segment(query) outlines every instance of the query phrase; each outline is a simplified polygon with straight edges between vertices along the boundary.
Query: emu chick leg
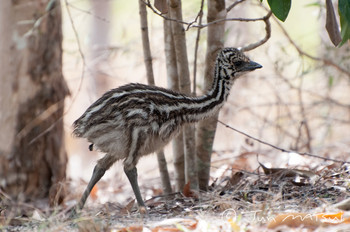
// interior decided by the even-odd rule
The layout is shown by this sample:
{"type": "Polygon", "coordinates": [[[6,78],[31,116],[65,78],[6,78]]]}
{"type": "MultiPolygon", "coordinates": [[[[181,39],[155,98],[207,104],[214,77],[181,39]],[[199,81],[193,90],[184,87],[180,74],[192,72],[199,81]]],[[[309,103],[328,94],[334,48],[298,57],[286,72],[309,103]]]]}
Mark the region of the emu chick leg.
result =
{"type": "Polygon", "coordinates": [[[93,172],[92,176],[81,198],[77,206],[77,209],[80,210],[83,208],[86,201],[92,189],[98,181],[102,178],[105,173],[106,169],[105,169],[101,167],[97,164],[94,169],[93,172]]]}
{"type": "Polygon", "coordinates": [[[124,171],[129,180],[129,181],[131,185],[136,198],[139,206],[140,206],[140,211],[146,211],[146,207],[142,198],[139,187],[137,177],[137,168],[135,167],[129,170],[125,169],[125,167],[124,166],[124,171]]]}

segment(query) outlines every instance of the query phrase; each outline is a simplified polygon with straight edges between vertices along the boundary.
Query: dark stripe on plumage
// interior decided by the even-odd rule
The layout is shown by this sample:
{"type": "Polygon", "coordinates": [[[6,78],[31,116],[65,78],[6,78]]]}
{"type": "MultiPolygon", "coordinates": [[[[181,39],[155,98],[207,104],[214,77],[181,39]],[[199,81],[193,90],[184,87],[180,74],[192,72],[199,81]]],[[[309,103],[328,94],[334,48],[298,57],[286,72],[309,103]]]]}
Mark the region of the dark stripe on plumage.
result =
{"type": "MultiPolygon", "coordinates": [[[[161,123],[177,117],[177,115],[191,115],[200,114],[209,110],[224,101],[224,97],[225,87],[222,80],[218,82],[219,86],[215,86],[212,96],[208,96],[198,99],[186,96],[169,91],[163,91],[169,94],[173,94],[176,99],[167,96],[160,92],[154,92],[148,93],[147,90],[152,91],[160,91],[164,89],[160,88],[138,84],[132,84],[120,87],[119,89],[115,89],[108,92],[101,98],[89,107],[85,114],[74,123],[75,127],[79,127],[79,121],[82,120],[88,120],[85,125],[85,129],[82,134],[86,133],[92,126],[101,123],[107,123],[114,120],[118,112],[122,114],[125,120],[130,120],[134,119],[133,121],[138,119],[138,115],[136,114],[131,117],[127,117],[128,112],[124,109],[129,109],[136,105],[139,108],[143,108],[150,111],[149,105],[154,104],[155,106],[153,112],[156,120],[160,120],[161,123]],[[210,104],[201,108],[191,108],[183,107],[169,112],[167,116],[166,110],[161,112],[155,109],[160,106],[169,106],[169,107],[184,103],[188,105],[196,106],[196,102],[198,104],[208,101],[210,99],[216,98],[220,91],[221,95],[218,101],[214,101],[210,104]],[[137,86],[139,90],[146,90],[146,93],[125,93],[124,95],[117,97],[111,97],[117,93],[122,93],[128,89],[137,86]],[[97,107],[101,104],[105,105],[91,114],[88,119],[85,119],[85,116],[96,107],[97,107]],[[147,102],[143,100],[147,98],[147,102]],[[111,105],[115,105],[112,108],[111,105]]],[[[187,117],[179,117],[184,119],[187,117]]],[[[193,120],[185,120],[190,122],[193,120]]]]}

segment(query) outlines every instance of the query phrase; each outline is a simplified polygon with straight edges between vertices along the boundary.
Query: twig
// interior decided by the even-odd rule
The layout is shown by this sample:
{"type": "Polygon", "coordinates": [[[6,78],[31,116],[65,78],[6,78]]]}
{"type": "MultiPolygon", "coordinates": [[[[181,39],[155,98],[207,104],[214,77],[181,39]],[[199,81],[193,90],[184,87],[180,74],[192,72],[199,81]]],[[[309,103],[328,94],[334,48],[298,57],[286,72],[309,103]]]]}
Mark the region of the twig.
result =
{"type": "MultiPolygon", "coordinates": [[[[38,139],[46,134],[52,130],[63,118],[70,110],[78,95],[82,87],[83,80],[85,75],[85,68],[87,67],[85,57],[80,43],[78,34],[77,30],[73,21],[72,15],[69,8],[71,5],[67,2],[69,1],[65,0],[66,7],[69,20],[70,20],[74,34],[76,38],[78,47],[79,53],[82,59],[83,65],[82,72],[77,92],[72,98],[72,102],[71,103],[61,117],[59,118],[46,129],[30,141],[29,144],[31,144],[38,140],[38,139]]],[[[50,109],[48,109],[42,113],[43,115],[50,109]]],[[[36,118],[32,121],[35,122],[36,118]]],[[[51,112],[51,114],[53,113],[55,112],[51,112]]],[[[23,136],[22,132],[21,135],[23,136]]],[[[58,110],[57,108],[56,111],[58,110]]]]}
{"type": "Polygon", "coordinates": [[[201,28],[208,27],[210,25],[217,24],[222,22],[231,21],[249,22],[263,21],[267,19],[265,18],[270,14],[266,14],[268,15],[258,18],[240,18],[242,17],[234,18],[228,18],[220,19],[210,22],[206,24],[198,25],[193,24],[191,27],[197,28],[201,28]]]}
{"type": "Polygon", "coordinates": [[[266,33],[264,38],[257,42],[246,46],[240,49],[243,51],[249,51],[254,49],[260,46],[266,42],[268,41],[271,36],[271,25],[269,20],[272,14],[272,11],[269,11],[269,13],[261,19],[264,21],[265,25],[265,29],[266,33]]]}
{"type": "Polygon", "coordinates": [[[329,161],[338,162],[336,163],[350,164],[350,161],[344,161],[330,158],[322,157],[317,155],[311,154],[307,152],[302,152],[294,151],[282,148],[264,141],[254,137],[246,133],[234,128],[223,122],[219,120],[218,121],[218,122],[226,127],[247,137],[260,143],[271,147],[282,152],[291,153],[295,153],[304,156],[308,156],[312,157],[329,161]]]}
{"type": "Polygon", "coordinates": [[[67,0],[65,0],[66,7],[69,20],[70,20],[73,31],[77,42],[78,48],[79,53],[82,59],[83,66],[79,84],[77,91],[77,93],[72,97],[72,101],[69,107],[67,107],[67,109],[65,113],[64,114],[68,113],[76,99],[82,87],[83,81],[85,74],[85,70],[88,66],[87,67],[85,56],[82,50],[82,46],[81,46],[78,33],[75,25],[73,19],[70,9],[69,9],[72,5],[69,4],[67,0]]]}
{"type": "Polygon", "coordinates": [[[190,25],[193,23],[190,23],[176,19],[171,18],[164,15],[156,10],[152,5],[149,0],[145,1],[147,0],[142,0],[146,6],[150,8],[153,12],[154,13],[159,16],[166,20],[177,22],[185,25],[190,25]]]}
{"type": "MultiPolygon", "coordinates": [[[[84,52],[83,54],[82,48],[80,42],[78,33],[74,23],[70,9],[70,5],[71,6],[68,2],[68,0],[65,0],[66,7],[68,16],[69,19],[75,36],[77,42],[79,53],[82,59],[83,65],[82,74],[80,80],[79,86],[78,89],[78,93],[82,86],[82,82],[85,72],[85,67],[87,67],[84,52]]],[[[76,95],[73,99],[75,99],[76,95]]],[[[69,109],[71,107],[70,105],[69,109]]]]}
{"type": "Polygon", "coordinates": [[[63,108],[64,99],[55,103],[50,106],[45,110],[28,123],[18,132],[16,136],[18,140],[19,140],[28,135],[29,132],[35,127],[39,125],[44,121],[46,120],[59,110],[63,108]]]}
{"type": "Polygon", "coordinates": [[[273,17],[275,21],[282,31],[288,40],[294,47],[301,56],[305,56],[313,60],[320,61],[324,63],[325,65],[332,66],[349,77],[350,79],[350,71],[347,70],[343,68],[337,64],[332,61],[331,60],[317,57],[311,55],[302,50],[292,39],[288,33],[282,25],[277,19],[273,17]]]}
{"type": "MultiPolygon", "coordinates": [[[[309,152],[312,152],[311,143],[312,138],[311,137],[311,132],[310,130],[306,112],[305,113],[305,108],[304,104],[302,91],[303,81],[305,79],[301,78],[300,79],[298,91],[299,106],[300,110],[300,114],[302,117],[302,121],[300,127],[299,134],[301,138],[301,129],[304,128],[305,128],[306,135],[307,137],[307,141],[306,145],[309,152]]],[[[296,145],[298,145],[297,142],[296,145]]]]}
{"type": "MultiPolygon", "coordinates": [[[[196,93],[196,88],[197,82],[196,78],[197,70],[197,65],[198,49],[199,45],[200,35],[201,28],[198,28],[197,30],[197,34],[195,43],[194,60],[193,78],[193,89],[192,93],[195,97],[196,93]]],[[[200,10],[197,17],[199,18],[199,25],[203,24],[202,23],[203,12],[204,0],[201,0],[201,3],[200,10]]]]}
{"type": "MultiPolygon", "coordinates": [[[[90,11],[79,8],[77,6],[70,4],[69,6],[74,9],[90,15],[93,17],[94,17],[104,22],[109,23],[111,22],[109,20],[105,18],[92,13],[91,11],[90,13],[90,11]]],[[[64,0],[66,1],[68,0],[64,0]]]]}
{"type": "Polygon", "coordinates": [[[165,19],[166,20],[168,20],[180,23],[186,25],[187,25],[186,30],[188,30],[191,28],[204,28],[214,24],[220,23],[226,21],[234,21],[249,22],[262,21],[267,20],[264,18],[268,16],[268,15],[258,18],[230,18],[220,19],[210,22],[206,24],[195,24],[197,21],[199,14],[197,14],[196,18],[191,22],[187,22],[180,20],[168,17],[157,11],[152,5],[149,0],[145,1],[146,0],[142,0],[145,4],[148,7],[157,15],[165,19]]]}
{"type": "Polygon", "coordinates": [[[227,12],[231,11],[231,9],[232,9],[237,5],[245,1],[246,0],[238,0],[233,3],[228,7],[226,9],[227,12]]]}

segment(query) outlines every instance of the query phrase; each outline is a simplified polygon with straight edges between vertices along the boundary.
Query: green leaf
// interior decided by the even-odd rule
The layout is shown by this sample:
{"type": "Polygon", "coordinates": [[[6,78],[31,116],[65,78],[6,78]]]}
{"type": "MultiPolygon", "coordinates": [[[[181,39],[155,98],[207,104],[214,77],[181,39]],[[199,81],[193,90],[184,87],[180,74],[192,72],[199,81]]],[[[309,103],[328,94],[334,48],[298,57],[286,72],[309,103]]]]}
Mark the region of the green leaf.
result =
{"type": "Polygon", "coordinates": [[[326,0],[326,29],[328,33],[330,39],[335,46],[338,46],[342,39],[338,24],[335,12],[333,7],[332,0],[326,0]]]}
{"type": "Polygon", "coordinates": [[[289,13],[291,6],[291,0],[268,0],[268,3],[273,14],[280,20],[284,22],[286,19],[289,13]]]}
{"type": "Polygon", "coordinates": [[[305,7],[321,7],[322,5],[318,2],[313,2],[315,3],[310,3],[305,5],[305,7]]]}
{"type": "Polygon", "coordinates": [[[348,0],[339,0],[338,3],[338,9],[340,13],[344,18],[345,16],[346,21],[350,22],[350,1],[348,0]]]}
{"type": "Polygon", "coordinates": [[[334,81],[334,77],[333,76],[329,76],[328,79],[328,86],[329,88],[333,87],[334,81]]]}
{"type": "Polygon", "coordinates": [[[348,0],[339,0],[338,3],[338,7],[340,18],[341,30],[341,34],[342,40],[340,44],[339,43],[339,47],[346,43],[350,38],[350,1],[348,0]]]}

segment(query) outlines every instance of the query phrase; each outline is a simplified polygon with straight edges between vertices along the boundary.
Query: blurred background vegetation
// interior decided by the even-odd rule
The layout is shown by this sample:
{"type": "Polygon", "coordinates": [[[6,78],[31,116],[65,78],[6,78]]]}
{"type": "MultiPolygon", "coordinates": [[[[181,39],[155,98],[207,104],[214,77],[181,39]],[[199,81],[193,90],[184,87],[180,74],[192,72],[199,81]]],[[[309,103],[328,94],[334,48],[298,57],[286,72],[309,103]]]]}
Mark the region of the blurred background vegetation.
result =
{"type": "MultiPolygon", "coordinates": [[[[349,156],[350,137],[348,132],[350,128],[350,93],[349,89],[350,67],[350,48],[348,42],[339,48],[334,47],[325,31],[326,13],[324,1],[307,2],[303,1],[293,1],[288,17],[283,23],[271,17],[271,38],[263,45],[247,53],[254,60],[262,64],[264,68],[251,74],[235,83],[228,102],[221,111],[219,119],[233,127],[269,143],[291,150],[344,160],[349,156]]],[[[137,2],[101,1],[108,6],[99,14],[89,0],[69,0],[63,4],[64,61],[63,66],[64,74],[72,93],[66,100],[67,112],[65,116],[66,141],[69,158],[68,175],[73,178],[82,178],[86,180],[90,177],[94,162],[100,155],[89,151],[87,142],[71,138],[71,123],[98,97],[106,90],[131,82],[147,83],[143,60],[142,44],[139,27],[139,10],[137,2]],[[93,28],[97,20],[98,27],[106,26],[108,33],[97,35],[105,38],[100,47],[91,44],[93,28]],[[71,15],[67,15],[67,7],[71,10],[71,15]]],[[[312,166],[324,161],[316,159],[312,162],[295,154],[286,154],[251,140],[219,124],[213,148],[212,181],[218,173],[235,171],[239,169],[254,170],[258,167],[257,154],[260,161],[289,166],[296,157],[301,159],[295,164],[312,166]],[[239,161],[244,155],[244,167],[239,161]]],[[[166,70],[163,40],[163,19],[148,9],[148,24],[155,81],[156,85],[166,87],[166,70]]],[[[264,37],[265,27],[263,22],[226,21],[224,46],[243,47],[264,37]]],[[[266,15],[267,2],[253,1],[246,0],[230,11],[227,17],[257,18],[266,15]]],[[[206,47],[206,28],[202,28],[200,38],[197,66],[197,94],[201,94],[203,90],[204,63],[206,47]]],[[[146,157],[139,164],[141,178],[158,178],[156,157],[146,157]]],[[[191,76],[193,80],[194,49],[198,29],[192,27],[186,30],[186,35],[191,76]]],[[[194,1],[183,1],[183,22],[193,22],[200,8],[201,0],[194,1]]],[[[120,165],[116,164],[107,174],[116,183],[124,179],[120,165]]],[[[172,174],[172,151],[168,146],[165,150],[169,168],[172,174]]],[[[203,9],[206,15],[207,10],[205,3],[203,9]]],[[[234,1],[227,1],[227,7],[234,1]]],[[[207,20],[204,14],[203,23],[207,20]]]]}

